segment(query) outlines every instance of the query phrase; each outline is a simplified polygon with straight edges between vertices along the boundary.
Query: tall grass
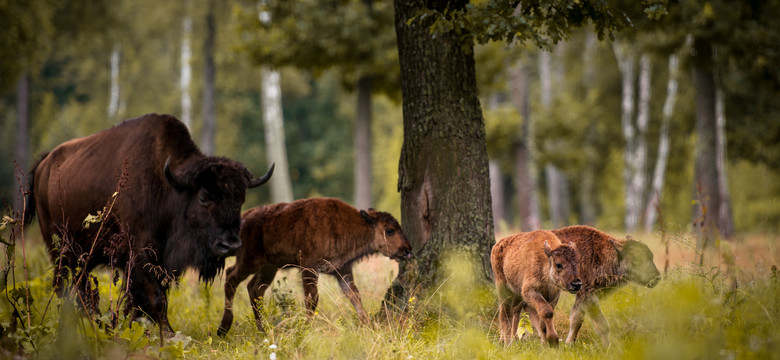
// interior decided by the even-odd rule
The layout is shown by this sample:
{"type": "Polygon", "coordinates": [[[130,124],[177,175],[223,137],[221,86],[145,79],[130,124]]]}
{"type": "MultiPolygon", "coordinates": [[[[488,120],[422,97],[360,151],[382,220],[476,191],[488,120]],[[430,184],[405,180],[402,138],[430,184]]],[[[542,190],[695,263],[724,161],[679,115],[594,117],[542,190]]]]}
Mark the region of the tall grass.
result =
{"type": "MultiPolygon", "coordinates": [[[[653,290],[630,284],[602,300],[601,307],[611,326],[612,346],[603,348],[587,317],[577,344],[550,348],[531,335],[507,348],[498,342],[495,289],[476,279],[465,260],[455,257],[446,261],[447,277],[437,288],[410,300],[409,312],[389,321],[380,311],[382,296],[398,270],[393,262],[383,257],[370,258],[357,266],[355,277],[367,311],[372,318],[370,325],[360,325],[354,310],[333,279],[323,275],[320,284],[320,303],[316,315],[308,318],[303,310],[300,276],[296,269],[281,271],[266,294],[264,313],[265,333],[257,330],[243,283],[234,300],[235,325],[224,339],[216,336],[216,329],[221,318],[224,301],[222,279],[208,285],[197,282],[197,274],[187,272],[170,292],[169,318],[178,335],[162,340],[155,325],[122,320],[114,329],[94,326],[72,302],[51,295],[52,266],[35,228],[28,230],[23,262],[19,243],[2,263],[4,267],[15,257],[15,266],[0,297],[0,323],[4,328],[0,340],[0,359],[16,354],[34,358],[126,358],[130,357],[216,359],[234,358],[281,359],[493,359],[556,358],[720,358],[731,359],[780,357],[780,275],[774,266],[778,261],[776,239],[763,235],[746,237],[710,257],[714,260],[701,265],[685,234],[666,234],[672,239],[670,268],[663,281],[653,290]],[[20,321],[14,310],[29,313],[31,324],[20,321]],[[23,289],[29,290],[30,301],[17,297],[23,289]],[[717,260],[724,257],[733,259],[728,266],[717,260]],[[27,282],[21,274],[22,261],[26,266],[27,282]]],[[[121,283],[112,286],[112,274],[98,270],[102,311],[108,309],[110,299],[117,299],[121,283]]],[[[563,293],[555,315],[556,330],[565,335],[573,296],[563,293]]],[[[644,240],[654,249],[656,263],[664,264],[664,253],[658,235],[646,235],[644,240]]]]}

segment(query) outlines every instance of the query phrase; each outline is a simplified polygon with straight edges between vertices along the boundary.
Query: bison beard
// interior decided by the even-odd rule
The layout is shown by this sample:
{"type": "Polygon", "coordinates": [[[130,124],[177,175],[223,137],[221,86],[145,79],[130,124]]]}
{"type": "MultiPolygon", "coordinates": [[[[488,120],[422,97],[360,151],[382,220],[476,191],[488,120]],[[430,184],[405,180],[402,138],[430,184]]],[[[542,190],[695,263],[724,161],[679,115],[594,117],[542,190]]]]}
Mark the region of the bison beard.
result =
{"type": "Polygon", "coordinates": [[[223,267],[225,257],[233,254],[242,245],[238,236],[240,224],[240,210],[245,198],[246,189],[261,185],[271,177],[273,165],[263,177],[254,180],[242,163],[219,157],[206,156],[198,150],[184,125],[172,116],[149,114],[86,137],[67,141],[42,157],[31,172],[25,219],[27,223],[37,214],[43,236],[55,266],[53,283],[58,295],[64,295],[64,281],[69,274],[84,306],[90,311],[97,311],[97,301],[91,295],[92,285],[87,275],[95,266],[108,265],[124,271],[128,297],[126,311],[134,317],[144,315],[157,322],[163,331],[173,333],[167,318],[167,289],[188,268],[198,268],[201,281],[211,281],[223,267]],[[82,227],[82,220],[103,208],[102,223],[89,229],[82,227]],[[122,172],[117,186],[115,171],[121,168],[122,172]],[[64,240],[59,244],[54,243],[54,234],[64,240]]]}

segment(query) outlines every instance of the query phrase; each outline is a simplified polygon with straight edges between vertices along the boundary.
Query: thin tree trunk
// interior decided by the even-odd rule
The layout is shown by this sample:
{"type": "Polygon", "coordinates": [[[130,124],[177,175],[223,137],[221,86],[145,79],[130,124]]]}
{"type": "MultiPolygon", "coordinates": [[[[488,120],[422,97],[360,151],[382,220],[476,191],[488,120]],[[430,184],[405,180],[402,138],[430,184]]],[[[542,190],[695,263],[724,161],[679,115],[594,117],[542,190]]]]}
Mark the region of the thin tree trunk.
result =
{"type": "Polygon", "coordinates": [[[208,0],[208,10],[206,16],[206,29],[203,47],[204,55],[204,78],[203,101],[202,109],[203,123],[201,149],[206,155],[213,155],[215,151],[216,111],[216,92],[215,75],[216,71],[214,62],[215,22],[215,0],[208,0]]]}
{"type": "Polygon", "coordinates": [[[504,183],[499,164],[495,160],[490,160],[489,163],[490,187],[491,192],[494,232],[499,232],[502,223],[506,225],[506,220],[504,208],[505,204],[504,197],[504,183]]]}
{"type": "Polygon", "coordinates": [[[191,1],[185,1],[185,11],[187,12],[182,22],[181,55],[181,75],[180,80],[181,102],[181,120],[190,130],[192,127],[192,101],[190,93],[190,89],[192,78],[192,70],[191,63],[192,51],[191,47],[192,27],[192,18],[189,14],[190,5],[191,1]]]}
{"type": "Polygon", "coordinates": [[[716,91],[716,167],[718,175],[719,202],[718,209],[718,227],[722,236],[727,239],[733,236],[734,229],[731,205],[726,169],[726,139],[725,126],[726,120],[724,107],[723,92],[719,86],[716,91]]]}
{"type": "Polygon", "coordinates": [[[697,232],[697,246],[704,249],[713,239],[718,224],[717,220],[720,206],[717,164],[717,125],[715,105],[716,89],[713,65],[712,46],[710,42],[698,38],[694,39],[693,74],[696,108],[695,112],[696,122],[695,169],[694,184],[696,202],[694,206],[694,228],[697,232]]]}
{"type": "MultiPolygon", "coordinates": [[[[405,233],[415,251],[415,256],[402,264],[399,275],[388,294],[404,299],[412,288],[429,289],[442,280],[438,266],[449,251],[457,251],[471,255],[479,263],[476,267],[478,278],[488,280],[492,275],[489,258],[490,249],[494,241],[491,207],[491,198],[484,121],[478,99],[473,51],[465,51],[461,35],[454,33],[444,33],[432,38],[429,29],[433,17],[411,21],[422,9],[429,8],[444,11],[439,2],[395,0],[395,23],[400,62],[404,123],[404,142],[400,158],[398,187],[401,194],[401,210],[405,233]]],[[[465,2],[450,5],[450,11],[463,10],[465,2]]]]}
{"type": "Polygon", "coordinates": [[[634,158],[636,145],[635,129],[632,123],[634,108],[634,84],[636,61],[633,51],[630,50],[628,45],[613,42],[612,45],[620,70],[622,79],[621,86],[621,92],[622,96],[621,105],[621,126],[625,142],[624,159],[624,170],[623,170],[625,202],[625,218],[624,222],[627,231],[634,231],[637,227],[638,220],[635,213],[631,210],[637,202],[634,196],[636,195],[632,187],[633,170],[635,162],[634,158]]]}
{"type": "MultiPolygon", "coordinates": [[[[580,189],[579,193],[580,197],[580,224],[591,225],[595,224],[596,218],[596,174],[595,163],[600,155],[600,152],[595,149],[595,140],[598,135],[596,123],[595,119],[589,117],[585,132],[585,136],[583,149],[585,156],[585,165],[580,175],[580,189]]],[[[597,36],[592,32],[588,32],[585,41],[585,50],[583,53],[583,70],[584,98],[591,104],[593,103],[589,93],[595,78],[595,74],[596,68],[594,64],[594,60],[597,36]]]]}
{"type": "Polygon", "coordinates": [[[667,85],[667,95],[663,107],[662,122],[659,137],[658,153],[654,169],[652,182],[649,199],[646,203],[645,214],[645,231],[649,233],[653,231],[658,217],[658,210],[660,207],[660,201],[662,193],[670,146],[669,130],[677,94],[679,70],[679,61],[676,53],[669,56],[669,77],[667,85]]]}
{"type": "Polygon", "coordinates": [[[535,174],[535,163],[533,155],[533,124],[530,109],[530,98],[529,94],[530,82],[528,66],[521,62],[512,72],[511,84],[512,94],[512,100],[522,118],[522,126],[515,149],[516,161],[515,175],[518,198],[518,206],[522,231],[533,231],[541,228],[537,192],[537,180],[535,174]]]}
{"type": "Polygon", "coordinates": [[[269,182],[272,203],[291,202],[294,198],[289,173],[282,107],[280,81],[280,73],[264,66],[261,70],[261,100],[263,111],[263,119],[267,162],[276,164],[274,175],[269,182]]]}
{"type": "Polygon", "coordinates": [[[366,209],[372,206],[372,157],[371,134],[371,103],[372,83],[369,77],[364,76],[358,80],[357,89],[357,98],[354,139],[355,162],[354,183],[355,188],[354,199],[354,205],[360,209],[366,209]]]}
{"type": "MultiPolygon", "coordinates": [[[[28,147],[29,109],[29,90],[30,82],[28,73],[23,73],[19,78],[16,90],[16,108],[17,118],[16,141],[16,147],[14,157],[17,167],[22,174],[26,173],[28,169],[29,157],[28,147]]],[[[17,193],[14,205],[14,208],[21,213],[24,207],[24,192],[20,189],[17,193]]],[[[27,185],[23,180],[19,186],[27,185]]],[[[16,184],[18,179],[15,178],[12,183],[16,184]]],[[[14,172],[15,177],[18,173],[14,172]]]]}
{"type": "MultiPolygon", "coordinates": [[[[568,181],[565,174],[552,164],[547,164],[545,167],[550,215],[553,227],[560,227],[568,224],[568,181]]],[[[541,102],[543,107],[548,107],[552,105],[553,87],[552,60],[549,52],[543,51],[540,55],[540,64],[541,102]]],[[[563,77],[562,73],[562,67],[556,67],[556,78],[561,82],[563,77]]],[[[562,50],[561,45],[557,49],[562,50]]]]}
{"type": "Polygon", "coordinates": [[[111,122],[116,122],[119,109],[120,89],[120,84],[119,80],[120,72],[121,50],[121,45],[117,41],[114,45],[111,55],[110,64],[111,62],[111,80],[108,113],[108,117],[111,122]]]}
{"type": "Polygon", "coordinates": [[[645,194],[647,179],[646,181],[647,144],[646,135],[650,114],[652,63],[648,54],[643,53],[640,58],[639,81],[639,92],[638,109],[636,123],[636,143],[632,173],[631,191],[633,192],[633,197],[634,202],[630,208],[633,227],[627,229],[628,232],[635,231],[639,226],[643,208],[643,201],[645,194]]]}

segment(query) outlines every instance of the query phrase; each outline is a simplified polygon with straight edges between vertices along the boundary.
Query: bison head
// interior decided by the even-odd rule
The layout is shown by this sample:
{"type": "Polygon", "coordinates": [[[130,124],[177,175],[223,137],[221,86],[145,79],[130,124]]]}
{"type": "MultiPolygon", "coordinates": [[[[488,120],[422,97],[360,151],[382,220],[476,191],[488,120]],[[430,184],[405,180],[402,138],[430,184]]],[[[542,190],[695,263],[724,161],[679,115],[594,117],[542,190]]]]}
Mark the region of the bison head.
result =
{"type": "Polygon", "coordinates": [[[567,244],[563,244],[553,249],[549,245],[545,239],[544,248],[544,254],[548,257],[550,264],[550,278],[560,287],[573,294],[578,292],[582,286],[582,284],[577,270],[578,256],[575,243],[571,242],[567,244]]]}
{"type": "Polygon", "coordinates": [[[214,255],[221,258],[235,254],[240,247],[239,229],[241,222],[240,212],[245,199],[246,189],[262,185],[270,179],[275,165],[270,167],[267,173],[259,178],[252,179],[251,174],[241,163],[220,157],[205,157],[195,161],[185,162],[174,171],[170,169],[170,157],[166,162],[163,170],[168,183],[180,194],[186,196],[185,215],[187,224],[193,237],[201,248],[205,247],[214,255]]]}
{"type": "Polygon", "coordinates": [[[621,245],[611,240],[610,241],[618,254],[618,260],[621,266],[625,268],[629,280],[642,285],[652,288],[660,281],[660,273],[653,260],[653,254],[647,245],[627,237],[626,241],[621,245]]]}
{"type": "Polygon", "coordinates": [[[368,209],[368,211],[360,210],[360,214],[363,218],[372,228],[374,232],[374,237],[372,243],[374,249],[386,256],[398,261],[407,259],[411,257],[411,246],[406,238],[400,225],[396,219],[388,213],[376,211],[373,209],[368,209]]]}

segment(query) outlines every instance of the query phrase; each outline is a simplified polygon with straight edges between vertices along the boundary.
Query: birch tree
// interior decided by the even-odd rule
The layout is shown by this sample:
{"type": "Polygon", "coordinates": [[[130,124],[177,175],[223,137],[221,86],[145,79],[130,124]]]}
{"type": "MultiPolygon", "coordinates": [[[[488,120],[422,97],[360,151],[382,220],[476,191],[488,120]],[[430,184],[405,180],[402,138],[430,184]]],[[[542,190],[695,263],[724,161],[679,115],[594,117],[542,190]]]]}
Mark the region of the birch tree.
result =
{"type": "Polygon", "coordinates": [[[203,124],[202,133],[201,148],[204,153],[208,155],[213,155],[215,151],[216,113],[216,85],[215,81],[216,71],[214,60],[214,54],[216,30],[215,22],[216,0],[206,0],[208,1],[205,19],[205,33],[203,41],[203,59],[204,63],[203,72],[203,88],[202,111],[203,124]]]}
{"type": "Polygon", "coordinates": [[[190,90],[192,79],[192,68],[191,64],[192,54],[191,42],[193,29],[193,20],[190,13],[191,9],[191,0],[186,0],[184,7],[184,17],[182,21],[181,52],[180,56],[181,66],[180,84],[181,100],[181,121],[192,131],[192,102],[190,90]]]}

